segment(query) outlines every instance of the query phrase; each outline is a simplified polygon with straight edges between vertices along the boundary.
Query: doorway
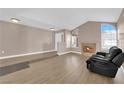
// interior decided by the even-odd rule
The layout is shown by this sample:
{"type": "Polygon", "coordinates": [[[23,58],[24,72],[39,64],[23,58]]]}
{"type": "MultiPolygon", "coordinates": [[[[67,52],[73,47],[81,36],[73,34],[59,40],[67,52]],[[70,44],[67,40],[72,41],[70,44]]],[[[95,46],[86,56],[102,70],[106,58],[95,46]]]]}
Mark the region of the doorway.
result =
{"type": "Polygon", "coordinates": [[[58,44],[64,41],[64,32],[59,32],[55,33],[55,49],[57,52],[58,48],[58,44]]]}

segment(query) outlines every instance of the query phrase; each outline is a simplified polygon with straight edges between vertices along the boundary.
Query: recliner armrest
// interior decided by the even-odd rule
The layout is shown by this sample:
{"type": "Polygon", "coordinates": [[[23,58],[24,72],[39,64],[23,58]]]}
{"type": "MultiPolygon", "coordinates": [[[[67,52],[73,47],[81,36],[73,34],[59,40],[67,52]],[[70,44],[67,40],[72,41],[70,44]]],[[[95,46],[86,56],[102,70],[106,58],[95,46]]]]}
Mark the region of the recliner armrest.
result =
{"type": "Polygon", "coordinates": [[[111,62],[108,60],[110,59],[96,57],[95,59],[95,57],[91,60],[94,61],[99,62],[97,61],[105,63],[111,62]]]}
{"type": "Polygon", "coordinates": [[[107,53],[105,52],[98,52],[95,54],[99,55],[106,56],[107,53]]]}

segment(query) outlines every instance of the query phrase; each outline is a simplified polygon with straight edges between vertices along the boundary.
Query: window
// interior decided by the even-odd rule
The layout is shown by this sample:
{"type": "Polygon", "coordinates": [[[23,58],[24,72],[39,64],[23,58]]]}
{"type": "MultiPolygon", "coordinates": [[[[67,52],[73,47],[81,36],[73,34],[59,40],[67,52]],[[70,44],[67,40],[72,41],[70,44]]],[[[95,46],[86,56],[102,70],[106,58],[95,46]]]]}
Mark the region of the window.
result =
{"type": "Polygon", "coordinates": [[[102,24],[101,27],[101,46],[102,50],[106,50],[105,51],[109,49],[110,47],[118,45],[117,44],[117,33],[116,29],[113,25],[109,24],[102,24]]]}
{"type": "Polygon", "coordinates": [[[72,42],[71,47],[78,47],[78,37],[76,36],[72,36],[72,42]]]}
{"type": "Polygon", "coordinates": [[[66,48],[70,48],[71,46],[71,34],[66,34],[66,48]]]}
{"type": "Polygon", "coordinates": [[[55,33],[55,47],[56,51],[58,47],[58,43],[60,43],[64,41],[64,33],[62,32],[57,32],[59,33],[55,33]]]}

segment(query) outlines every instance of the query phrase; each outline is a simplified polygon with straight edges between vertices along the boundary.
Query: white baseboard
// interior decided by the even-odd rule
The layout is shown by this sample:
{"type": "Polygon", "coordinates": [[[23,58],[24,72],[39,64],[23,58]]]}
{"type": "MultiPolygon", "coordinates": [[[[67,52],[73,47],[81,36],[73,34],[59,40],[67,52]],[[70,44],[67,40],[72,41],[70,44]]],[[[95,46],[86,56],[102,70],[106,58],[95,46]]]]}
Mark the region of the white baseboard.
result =
{"type": "Polygon", "coordinates": [[[73,51],[69,51],[72,53],[81,54],[81,52],[73,51]]]}
{"type": "Polygon", "coordinates": [[[35,60],[42,59],[55,56],[57,55],[57,52],[53,50],[48,50],[50,51],[44,51],[40,52],[30,53],[24,54],[16,55],[5,57],[0,58],[0,67],[2,67],[15,64],[26,62],[29,62],[35,60]]]}
{"type": "Polygon", "coordinates": [[[59,55],[63,55],[68,53],[72,53],[81,54],[81,52],[72,51],[68,51],[68,52],[56,53],[59,55]]]}
{"type": "Polygon", "coordinates": [[[71,52],[69,50],[68,52],[56,53],[59,55],[63,55],[71,52]]]}
{"type": "Polygon", "coordinates": [[[9,58],[13,58],[17,57],[26,56],[32,55],[45,53],[57,51],[55,50],[49,50],[47,51],[35,52],[22,54],[14,55],[10,56],[0,57],[0,60],[9,58]]]}

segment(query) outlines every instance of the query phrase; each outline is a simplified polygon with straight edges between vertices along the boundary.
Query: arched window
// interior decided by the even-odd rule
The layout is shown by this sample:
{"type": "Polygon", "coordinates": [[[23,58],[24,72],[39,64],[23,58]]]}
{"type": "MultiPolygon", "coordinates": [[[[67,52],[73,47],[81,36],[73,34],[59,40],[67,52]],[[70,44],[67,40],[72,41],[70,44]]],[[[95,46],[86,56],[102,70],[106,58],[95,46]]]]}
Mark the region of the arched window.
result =
{"type": "Polygon", "coordinates": [[[117,44],[117,32],[116,27],[110,24],[101,24],[101,46],[102,50],[103,50],[107,51],[110,47],[118,45],[117,44]]]}

